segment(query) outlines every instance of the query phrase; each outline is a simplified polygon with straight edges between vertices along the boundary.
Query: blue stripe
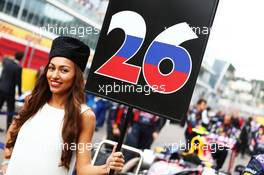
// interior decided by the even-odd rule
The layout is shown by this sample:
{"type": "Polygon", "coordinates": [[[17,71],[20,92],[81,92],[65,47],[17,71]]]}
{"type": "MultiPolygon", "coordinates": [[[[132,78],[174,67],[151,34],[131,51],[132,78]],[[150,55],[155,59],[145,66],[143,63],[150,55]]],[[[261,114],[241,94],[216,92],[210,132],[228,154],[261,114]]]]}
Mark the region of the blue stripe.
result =
{"type": "Polygon", "coordinates": [[[174,62],[175,67],[174,68],[175,71],[183,72],[188,74],[190,71],[190,61],[188,56],[184,50],[180,48],[173,45],[163,43],[155,41],[149,49],[148,54],[145,60],[146,64],[151,64],[157,67],[161,59],[166,57],[170,58],[175,61],[174,62]]]}
{"type": "Polygon", "coordinates": [[[126,40],[123,46],[120,51],[115,55],[118,56],[125,58],[129,58],[134,55],[140,46],[143,40],[144,39],[133,36],[127,35],[127,36],[126,40]]]}
{"type": "Polygon", "coordinates": [[[0,143],[0,149],[4,150],[5,146],[5,144],[1,142],[0,143]]]}
{"type": "Polygon", "coordinates": [[[16,112],[6,112],[0,111],[0,115],[18,115],[18,113],[16,112]]]}

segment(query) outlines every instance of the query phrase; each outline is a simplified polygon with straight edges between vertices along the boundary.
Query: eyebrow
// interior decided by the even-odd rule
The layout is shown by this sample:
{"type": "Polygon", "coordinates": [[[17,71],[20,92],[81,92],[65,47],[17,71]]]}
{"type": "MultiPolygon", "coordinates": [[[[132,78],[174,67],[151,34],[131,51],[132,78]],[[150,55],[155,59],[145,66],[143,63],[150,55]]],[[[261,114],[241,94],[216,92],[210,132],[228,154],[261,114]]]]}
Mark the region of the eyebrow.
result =
{"type": "MultiPolygon", "coordinates": [[[[65,65],[61,65],[58,67],[63,67],[70,68],[70,66],[65,65]]],[[[55,67],[56,67],[53,63],[49,63],[49,65],[51,65],[55,67]]]]}

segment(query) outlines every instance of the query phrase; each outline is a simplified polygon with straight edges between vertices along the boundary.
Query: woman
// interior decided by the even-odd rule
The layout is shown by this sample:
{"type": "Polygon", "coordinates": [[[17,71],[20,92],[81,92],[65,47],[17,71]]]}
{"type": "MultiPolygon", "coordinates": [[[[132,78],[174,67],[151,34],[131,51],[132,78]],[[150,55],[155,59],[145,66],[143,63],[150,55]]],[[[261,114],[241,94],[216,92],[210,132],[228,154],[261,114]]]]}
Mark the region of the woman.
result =
{"type": "Polygon", "coordinates": [[[2,171],[7,175],[71,175],[75,166],[78,175],[95,175],[108,174],[111,168],[116,171],[121,171],[124,163],[124,158],[121,152],[113,152],[107,160],[105,165],[99,166],[91,166],[91,142],[95,126],[95,116],[92,110],[85,105],[84,96],[84,82],[82,74],[86,66],[90,51],[88,46],[76,39],[68,37],[58,37],[53,41],[49,57],[49,62],[45,68],[43,73],[38,80],[32,94],[25,100],[25,104],[19,114],[19,118],[15,118],[7,134],[7,142],[5,152],[5,160],[3,163],[2,171]]]}

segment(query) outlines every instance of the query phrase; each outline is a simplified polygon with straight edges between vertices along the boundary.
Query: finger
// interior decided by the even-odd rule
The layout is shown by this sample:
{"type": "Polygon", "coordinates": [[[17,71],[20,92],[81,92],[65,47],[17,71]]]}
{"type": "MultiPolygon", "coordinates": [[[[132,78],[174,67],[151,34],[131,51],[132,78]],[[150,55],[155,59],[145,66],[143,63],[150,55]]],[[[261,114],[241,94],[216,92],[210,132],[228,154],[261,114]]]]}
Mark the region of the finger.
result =
{"type": "Polygon", "coordinates": [[[117,172],[118,172],[122,171],[123,167],[120,167],[110,166],[110,170],[111,169],[117,172]]]}
{"type": "Polygon", "coordinates": [[[112,157],[109,163],[111,164],[112,162],[123,163],[125,162],[124,159],[116,157],[112,157]]]}
{"type": "Polygon", "coordinates": [[[115,161],[115,162],[124,163],[125,163],[125,160],[121,158],[117,158],[115,161]]]}
{"type": "Polygon", "coordinates": [[[113,152],[113,157],[123,158],[124,160],[124,156],[122,152],[115,152],[114,154],[113,152]]]}
{"type": "Polygon", "coordinates": [[[112,162],[111,161],[110,166],[115,167],[123,167],[125,165],[122,163],[116,162],[112,162]]]}
{"type": "Polygon", "coordinates": [[[112,161],[112,163],[120,163],[124,164],[126,162],[122,159],[117,159],[119,160],[112,161]]]}
{"type": "Polygon", "coordinates": [[[112,153],[115,153],[117,146],[118,145],[115,145],[112,151],[112,153]]]}
{"type": "Polygon", "coordinates": [[[124,159],[124,156],[122,154],[118,154],[114,153],[112,156],[113,161],[114,160],[119,159],[124,159]]]}

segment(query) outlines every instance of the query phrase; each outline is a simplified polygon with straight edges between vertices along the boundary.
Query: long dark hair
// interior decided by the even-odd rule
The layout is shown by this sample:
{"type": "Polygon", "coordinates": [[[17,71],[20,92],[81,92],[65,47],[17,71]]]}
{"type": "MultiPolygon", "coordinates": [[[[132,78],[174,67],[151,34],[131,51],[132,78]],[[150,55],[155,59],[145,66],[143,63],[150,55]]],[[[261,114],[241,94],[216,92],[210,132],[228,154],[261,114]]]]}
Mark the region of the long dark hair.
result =
{"type": "MultiPolygon", "coordinates": [[[[73,84],[67,93],[67,97],[64,108],[65,112],[63,124],[62,133],[63,145],[70,145],[73,143],[77,144],[81,126],[81,104],[85,103],[84,92],[84,81],[81,69],[75,65],[75,75],[74,79],[73,84]]],[[[47,65],[37,81],[31,95],[29,96],[20,112],[19,113],[19,117],[14,118],[14,129],[10,133],[10,139],[7,141],[6,148],[11,149],[14,147],[17,137],[19,131],[23,124],[29,119],[33,117],[39,110],[41,108],[51,99],[52,93],[50,90],[48,82],[46,76],[48,69],[48,65],[47,65]]],[[[71,159],[73,152],[69,149],[62,149],[61,160],[60,166],[63,166],[68,169],[70,164],[71,159]]]]}

